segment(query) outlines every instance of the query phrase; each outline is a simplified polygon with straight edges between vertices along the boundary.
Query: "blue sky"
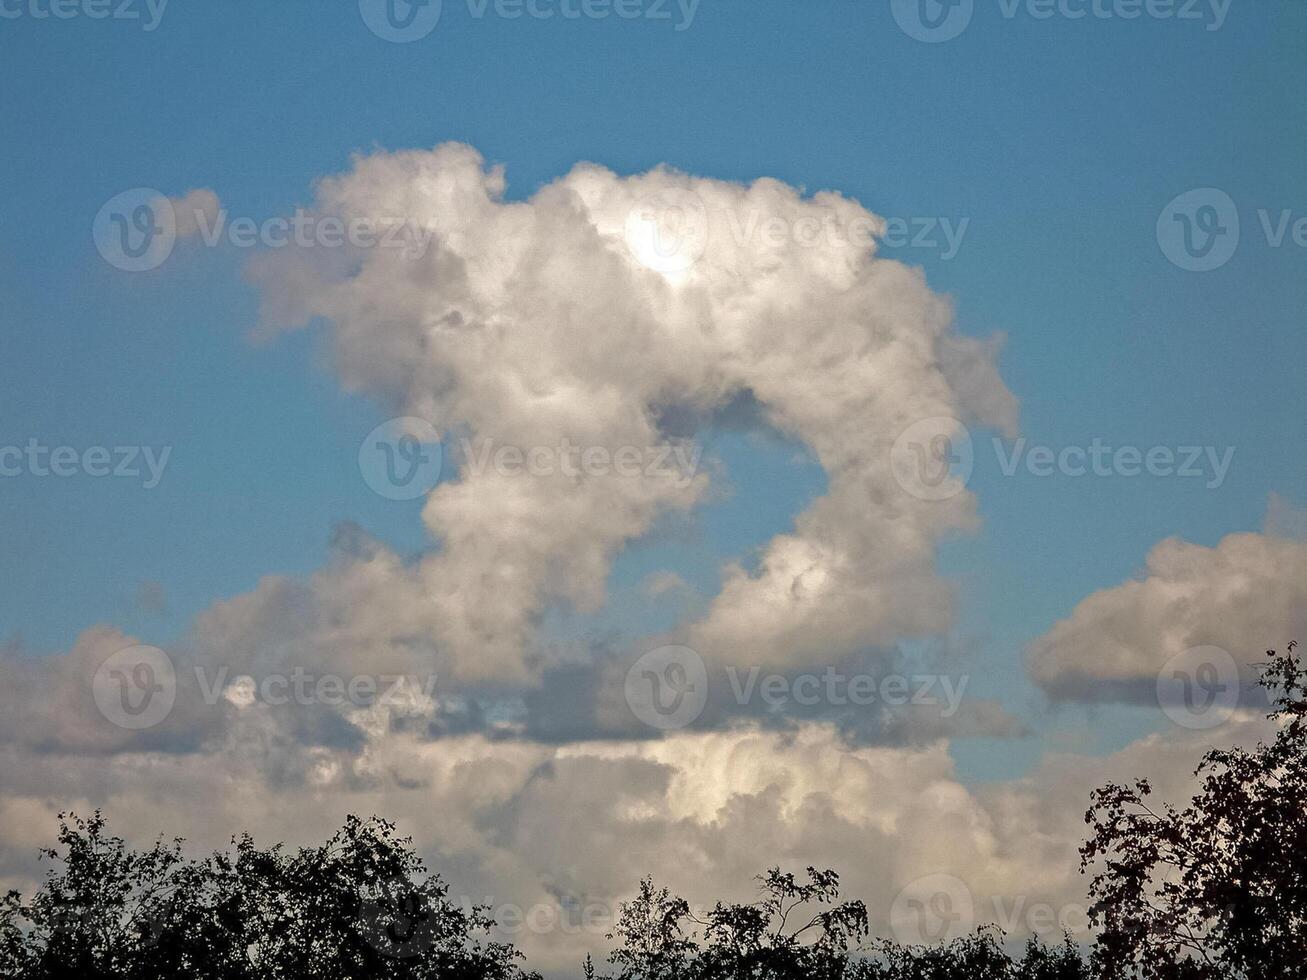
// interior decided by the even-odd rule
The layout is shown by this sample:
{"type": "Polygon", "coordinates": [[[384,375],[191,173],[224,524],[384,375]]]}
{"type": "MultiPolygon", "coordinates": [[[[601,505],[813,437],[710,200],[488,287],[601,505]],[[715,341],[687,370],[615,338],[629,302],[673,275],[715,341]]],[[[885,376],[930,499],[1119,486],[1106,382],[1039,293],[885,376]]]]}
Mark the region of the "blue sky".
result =
{"type": "MultiPolygon", "coordinates": [[[[1302,161],[1307,157],[1307,8],[1287,0],[1236,4],[1217,31],[1207,21],[1037,18],[981,0],[961,37],[934,45],[907,36],[880,2],[702,2],[692,20],[504,19],[446,0],[438,28],[417,43],[389,44],[367,30],[354,3],[186,4],[174,0],[151,32],[135,21],[36,18],[29,10],[0,24],[0,228],[0,305],[5,341],[0,364],[0,443],[173,446],[165,480],[148,492],[132,481],[17,477],[0,480],[0,634],[40,653],[64,649],[90,624],[111,621],[149,642],[170,643],[213,600],[246,592],[268,573],[308,574],[325,563],[334,526],[353,521],[404,552],[426,547],[419,502],[390,502],[370,492],[355,467],[359,440],[391,413],[366,397],[342,392],[317,332],[251,342],[260,298],[236,249],[180,251],[158,274],[125,275],[100,260],[89,230],[100,205],[124,188],[214,189],[230,212],[263,219],[311,203],[314,180],[348,169],[351,154],[464,141],[507,169],[510,197],[523,199],[585,159],[627,175],[664,163],[693,174],[744,182],[765,175],[811,190],[836,189],[878,214],[969,222],[956,256],[931,247],[894,247],[882,253],[924,268],[933,289],[953,296],[962,333],[1007,335],[999,367],[1021,404],[1020,432],[1033,444],[1235,447],[1229,475],[1217,489],[1197,479],[1003,476],[987,430],[977,433],[974,479],[983,528],[944,546],[941,565],[963,590],[957,640],[978,650],[977,687],[1048,732],[1085,726],[1080,708],[1049,718],[1024,674],[1021,651],[1086,596],[1137,574],[1150,548],[1170,535],[1211,546],[1230,532],[1259,530],[1272,491],[1301,503],[1307,494],[1302,367],[1307,361],[1307,250],[1289,240],[1276,249],[1260,233],[1258,209],[1307,217],[1302,161]],[[1167,260],[1154,233],[1159,214],[1181,192],[1217,187],[1237,202],[1244,236],[1233,259],[1213,272],[1188,273],[1167,260]],[[162,610],[134,598],[146,582],[162,586],[162,610]]],[[[669,613],[627,597],[647,571],[670,566],[704,589],[715,587],[718,562],[760,547],[825,486],[820,469],[776,441],[719,434],[735,495],[703,509],[692,537],[631,546],[612,570],[613,606],[567,629],[662,628],[669,613]]],[[[973,778],[1015,774],[1046,746],[1038,740],[1000,749],[982,739],[953,749],[973,778]]],[[[1082,736],[1099,749],[1115,747],[1139,730],[1129,719],[1082,736]]]]}

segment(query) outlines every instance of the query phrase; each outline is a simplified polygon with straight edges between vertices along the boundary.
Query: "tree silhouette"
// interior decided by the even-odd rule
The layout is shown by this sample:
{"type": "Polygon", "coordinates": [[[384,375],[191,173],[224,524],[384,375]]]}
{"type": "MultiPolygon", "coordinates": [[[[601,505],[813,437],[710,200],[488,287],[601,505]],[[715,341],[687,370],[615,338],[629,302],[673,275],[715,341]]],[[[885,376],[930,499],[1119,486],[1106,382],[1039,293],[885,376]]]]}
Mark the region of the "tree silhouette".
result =
{"type": "MultiPolygon", "coordinates": [[[[694,915],[685,900],[668,894],[667,889],[655,889],[650,878],[642,880],[638,897],[622,906],[613,937],[623,943],[610,954],[609,962],[618,968],[610,980],[713,980],[742,977],[763,978],[803,977],[812,980],[837,980],[845,975],[849,949],[868,935],[868,917],[862,901],[839,902],[838,874],[809,867],[805,882],[774,867],[758,878],[762,894],[755,903],[717,904],[702,917],[694,915]]],[[[587,965],[587,976],[594,976],[593,966],[587,965]]]]}
{"type": "Polygon", "coordinates": [[[1096,791],[1086,819],[1094,831],[1082,849],[1082,868],[1102,864],[1091,885],[1091,920],[1102,929],[1092,956],[1103,980],[1137,976],[1152,980],[1228,978],[1234,980],[1293,980],[1307,976],[1307,677],[1291,643],[1284,655],[1269,650],[1261,684],[1273,695],[1275,739],[1250,751],[1239,748],[1210,750],[1194,773],[1202,778],[1202,789],[1183,810],[1152,804],[1150,783],[1141,779],[1130,787],[1110,784],[1096,791]]]}
{"type": "MultiPolygon", "coordinates": [[[[633,901],[622,903],[614,932],[609,938],[619,937],[623,944],[610,955],[609,961],[618,968],[611,980],[675,980],[686,975],[689,963],[697,951],[697,944],[686,933],[691,914],[689,904],[683,899],[670,895],[667,888],[655,889],[651,879],[647,877],[641,880],[639,894],[633,901]]],[[[592,963],[587,960],[585,973],[588,979],[595,976],[592,963]]]]}
{"type": "Polygon", "coordinates": [[[906,946],[887,940],[868,940],[868,918],[862,902],[838,902],[838,878],[834,872],[809,869],[806,883],[773,868],[760,878],[762,897],[752,904],[718,904],[704,916],[695,916],[686,901],[643,879],[638,897],[622,905],[613,937],[622,943],[607,958],[616,971],[601,977],[589,961],[583,973],[588,980],[890,980],[1089,980],[1088,966],[1069,937],[1061,947],[1051,948],[1031,938],[1021,959],[1014,959],[1004,947],[1002,931],[991,927],[939,947],[906,946]]]}
{"type": "Polygon", "coordinates": [[[108,834],[98,811],[89,821],[61,814],[60,847],[43,852],[60,863],[28,905],[11,892],[0,906],[0,976],[29,980],[185,977],[200,980],[288,980],[292,978],[452,978],[456,980],[507,980],[522,977],[512,947],[478,938],[493,926],[483,908],[465,910],[450,902],[444,881],[428,873],[407,839],[398,838],[392,823],[375,818],[365,822],[353,817],[324,845],[288,853],[280,845],[260,850],[248,835],[234,841],[234,853],[217,853],[202,861],[184,860],[178,840],[138,854],[108,834]]]}
{"type": "Polygon", "coordinates": [[[992,926],[982,928],[972,935],[956,939],[947,944],[932,947],[906,946],[889,941],[873,943],[874,955],[853,961],[847,974],[848,980],[1089,980],[1088,967],[1074,942],[1068,937],[1062,946],[1050,948],[1036,938],[1029,939],[1022,958],[1016,959],[1006,950],[1002,931],[992,926]]]}

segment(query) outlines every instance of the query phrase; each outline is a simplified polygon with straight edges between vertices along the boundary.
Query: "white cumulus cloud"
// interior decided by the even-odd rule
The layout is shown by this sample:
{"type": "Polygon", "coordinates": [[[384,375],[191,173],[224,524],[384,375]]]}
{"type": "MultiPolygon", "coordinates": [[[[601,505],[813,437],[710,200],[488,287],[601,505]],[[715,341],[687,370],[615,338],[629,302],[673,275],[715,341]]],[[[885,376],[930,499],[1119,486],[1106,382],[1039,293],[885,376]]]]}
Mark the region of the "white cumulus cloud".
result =
{"type": "MultiPolygon", "coordinates": [[[[662,168],[627,178],[585,163],[520,202],[505,199],[505,176],[466,145],[448,144],[428,152],[381,153],[356,160],[351,172],[319,182],[317,207],[324,213],[419,228],[436,242],[420,257],[397,250],[285,250],[260,256],[252,271],[264,290],[266,328],[295,327],[325,318],[342,382],[451,433],[502,446],[657,447],[675,438],[662,423],[670,411],[705,420],[744,398],[756,404],[761,422],[808,446],[827,474],[829,491],[767,546],[756,571],[729,565],[723,591],[690,633],[707,658],[776,664],[829,662],[861,647],[948,628],[952,593],[935,572],[935,549],[943,534],[975,525],[974,500],[966,491],[942,502],[917,499],[894,481],[887,454],[897,435],[922,418],[953,417],[1012,430],[1017,408],[994,367],[995,346],[954,332],[949,302],[929,290],[920,271],[879,257],[869,235],[808,234],[814,227],[879,228],[881,223],[855,202],[830,192],[811,196],[770,178],[748,185],[696,178],[662,168]],[[662,221],[668,200],[691,227],[693,251],[679,262],[650,262],[640,221],[662,221]]],[[[602,606],[610,563],[624,544],[645,534],[661,514],[693,508],[710,485],[707,471],[689,480],[557,472],[527,479],[462,462],[457,474],[430,493],[423,516],[440,549],[406,574],[407,618],[427,624],[444,663],[459,677],[520,679],[530,675],[531,630],[549,603],[562,600],[585,612],[602,606]]]]}

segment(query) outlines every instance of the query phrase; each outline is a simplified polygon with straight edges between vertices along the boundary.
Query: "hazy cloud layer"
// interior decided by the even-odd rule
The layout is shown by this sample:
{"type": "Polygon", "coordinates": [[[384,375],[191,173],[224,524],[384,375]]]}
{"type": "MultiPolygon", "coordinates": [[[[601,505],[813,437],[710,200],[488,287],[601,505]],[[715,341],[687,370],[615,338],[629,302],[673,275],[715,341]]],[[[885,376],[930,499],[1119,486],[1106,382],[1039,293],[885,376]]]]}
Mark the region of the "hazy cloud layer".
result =
{"type": "MultiPolygon", "coordinates": [[[[234,830],[250,830],[263,841],[305,842],[323,838],[350,812],[392,816],[453,884],[455,896],[491,903],[510,924],[514,909],[532,912],[540,925],[511,932],[536,968],[573,973],[585,952],[605,950],[609,918],[567,919],[588,907],[607,914],[650,872],[697,903],[751,896],[754,875],[773,862],[797,870],[810,863],[840,869],[848,893],[867,899],[878,930],[887,933],[894,896],[922,876],[947,873],[963,882],[974,902],[976,921],[1001,921],[1019,936],[1029,929],[1024,913],[1045,901],[1076,929],[1084,925],[1084,889],[1075,858],[1088,791],[1102,780],[1149,775],[1163,796],[1179,798],[1210,735],[1181,732],[1145,740],[1112,757],[1051,756],[1030,778],[973,790],[959,782],[944,742],[918,748],[849,748],[829,726],[806,725],[789,734],[748,731],[681,734],[656,742],[611,741],[549,746],[468,736],[433,743],[395,732],[378,709],[353,718],[365,738],[355,747],[296,746],[281,738],[264,705],[239,708],[222,741],[201,754],[42,755],[38,764],[18,745],[0,749],[0,883],[28,888],[39,874],[34,848],[49,841],[59,808],[104,806],[114,829],[141,844],[160,834],[185,833],[195,848],[220,847],[234,830]]],[[[1220,731],[1223,740],[1247,740],[1264,731],[1262,720],[1242,716],[1220,731]]]]}

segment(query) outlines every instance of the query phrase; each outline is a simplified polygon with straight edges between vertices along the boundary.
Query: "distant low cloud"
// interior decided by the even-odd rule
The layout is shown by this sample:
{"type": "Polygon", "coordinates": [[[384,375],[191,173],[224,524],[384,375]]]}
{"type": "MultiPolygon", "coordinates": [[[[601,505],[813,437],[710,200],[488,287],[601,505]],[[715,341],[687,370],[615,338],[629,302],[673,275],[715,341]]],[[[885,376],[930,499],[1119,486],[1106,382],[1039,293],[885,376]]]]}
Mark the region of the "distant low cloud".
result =
{"type": "Polygon", "coordinates": [[[643,591],[651,597],[657,597],[691,592],[689,585],[678,574],[668,571],[661,571],[649,574],[641,584],[643,591]]]}
{"type": "Polygon", "coordinates": [[[183,753],[197,749],[216,731],[218,719],[195,709],[197,699],[189,697],[188,678],[181,678],[186,689],[176,709],[158,723],[141,730],[128,730],[106,718],[96,701],[97,677],[101,684],[100,697],[113,697],[115,678],[107,674],[105,665],[116,653],[136,647],[139,641],[112,626],[100,625],[86,629],[68,651],[55,654],[29,655],[16,645],[0,649],[0,742],[40,755],[70,754],[97,757],[140,751],[183,753]]]}
{"type": "MultiPolygon", "coordinates": [[[[1215,646],[1231,654],[1246,685],[1257,679],[1254,665],[1265,660],[1265,651],[1307,636],[1307,540],[1244,532],[1230,535],[1211,548],[1168,538],[1151,549],[1143,576],[1092,594],[1077,605],[1070,615],[1032,643],[1027,654],[1027,668],[1034,682],[1056,701],[1156,702],[1158,672],[1172,659],[1195,647],[1215,646]]],[[[1270,524],[1280,530],[1284,512],[1273,503],[1270,524]]]]}

